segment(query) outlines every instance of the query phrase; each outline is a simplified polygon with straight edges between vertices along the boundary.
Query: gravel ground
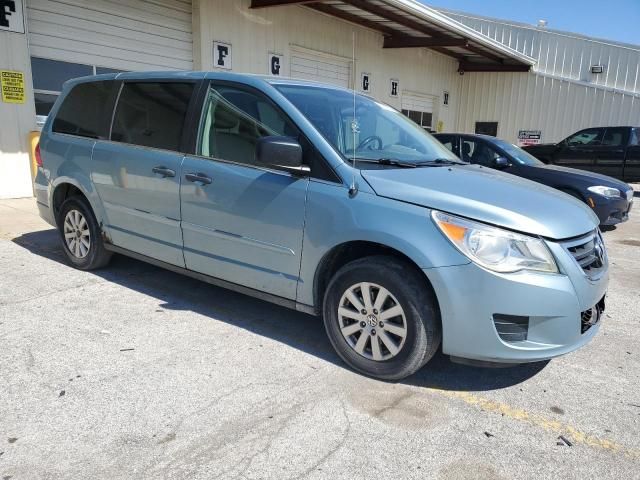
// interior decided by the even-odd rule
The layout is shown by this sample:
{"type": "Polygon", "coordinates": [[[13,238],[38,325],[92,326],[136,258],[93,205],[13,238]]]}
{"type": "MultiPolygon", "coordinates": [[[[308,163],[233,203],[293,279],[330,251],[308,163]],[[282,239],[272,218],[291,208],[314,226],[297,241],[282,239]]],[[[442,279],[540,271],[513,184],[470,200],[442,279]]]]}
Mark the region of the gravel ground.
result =
{"type": "Polygon", "coordinates": [[[75,271],[65,263],[56,232],[38,218],[33,199],[0,201],[0,479],[203,479],[226,478],[263,479],[370,479],[640,478],[640,208],[628,223],[604,233],[612,264],[607,309],[600,334],[587,347],[552,362],[501,369],[482,369],[454,364],[441,354],[417,374],[400,383],[382,383],[348,371],[331,348],[319,319],[284,309],[119,256],[108,268],[94,273],[75,271]]]}

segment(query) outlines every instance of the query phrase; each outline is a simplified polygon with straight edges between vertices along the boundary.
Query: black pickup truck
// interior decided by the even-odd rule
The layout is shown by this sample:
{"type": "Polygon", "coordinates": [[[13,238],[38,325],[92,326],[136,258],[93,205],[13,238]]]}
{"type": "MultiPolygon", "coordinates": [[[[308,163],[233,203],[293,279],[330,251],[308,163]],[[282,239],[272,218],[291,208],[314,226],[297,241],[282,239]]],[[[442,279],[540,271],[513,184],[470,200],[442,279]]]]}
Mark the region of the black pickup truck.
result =
{"type": "Polygon", "coordinates": [[[525,147],[523,149],[545,163],[566,166],[600,173],[629,182],[640,181],[640,127],[602,127],[584,129],[555,144],[542,144],[525,147]]]}

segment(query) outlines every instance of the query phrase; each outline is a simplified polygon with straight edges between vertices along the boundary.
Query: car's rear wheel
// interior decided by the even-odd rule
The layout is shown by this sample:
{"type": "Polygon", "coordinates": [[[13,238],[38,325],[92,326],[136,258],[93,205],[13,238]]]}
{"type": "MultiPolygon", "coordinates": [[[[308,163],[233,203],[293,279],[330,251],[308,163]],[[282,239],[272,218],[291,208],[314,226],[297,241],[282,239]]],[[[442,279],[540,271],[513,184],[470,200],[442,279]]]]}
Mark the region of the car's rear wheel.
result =
{"type": "Polygon", "coordinates": [[[111,255],[104,247],[100,228],[88,203],[83,197],[73,196],[63,202],[58,217],[58,226],[66,256],[75,267],[82,270],[91,270],[103,267],[109,262],[111,255]]]}
{"type": "Polygon", "coordinates": [[[328,286],[323,305],[324,322],[330,341],[342,359],[355,370],[370,376],[386,380],[398,380],[410,375],[419,369],[432,358],[438,348],[441,338],[441,325],[436,301],[424,275],[411,265],[393,257],[375,256],[354,261],[346,265],[337,272],[328,286]]]}

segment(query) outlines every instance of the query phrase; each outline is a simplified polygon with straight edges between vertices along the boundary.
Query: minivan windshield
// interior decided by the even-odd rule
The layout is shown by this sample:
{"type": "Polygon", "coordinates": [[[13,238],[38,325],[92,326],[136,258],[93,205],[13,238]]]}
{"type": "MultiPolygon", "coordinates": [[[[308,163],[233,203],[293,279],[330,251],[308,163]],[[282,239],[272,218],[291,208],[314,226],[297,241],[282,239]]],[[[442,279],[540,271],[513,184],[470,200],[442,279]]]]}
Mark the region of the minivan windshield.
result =
{"type": "Polygon", "coordinates": [[[533,156],[524,150],[508,142],[498,139],[494,139],[496,140],[492,140],[494,144],[500,148],[506,153],[514,160],[521,165],[535,166],[544,165],[544,163],[533,156]]]}
{"type": "Polygon", "coordinates": [[[355,119],[354,115],[354,96],[351,92],[324,87],[283,84],[274,85],[348,161],[355,157],[360,168],[374,168],[373,164],[384,165],[390,167],[407,167],[461,163],[453,154],[422,128],[394,108],[362,95],[355,95],[355,119]]]}

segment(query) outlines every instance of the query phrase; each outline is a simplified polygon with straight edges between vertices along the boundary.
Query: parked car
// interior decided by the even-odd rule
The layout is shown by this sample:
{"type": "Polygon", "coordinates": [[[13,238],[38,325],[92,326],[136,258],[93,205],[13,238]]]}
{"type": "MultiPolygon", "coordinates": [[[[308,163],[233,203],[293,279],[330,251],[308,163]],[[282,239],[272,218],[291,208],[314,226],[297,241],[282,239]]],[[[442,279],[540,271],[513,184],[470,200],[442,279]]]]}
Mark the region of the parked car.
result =
{"type": "Polygon", "coordinates": [[[470,134],[436,134],[435,137],[465,162],[502,170],[511,174],[550,186],[566,193],[589,205],[597,215],[602,226],[614,225],[627,220],[633,204],[634,191],[630,185],[610,177],[596,173],[559,166],[546,165],[522,149],[505,141],[490,136],[470,134]]]}
{"type": "Polygon", "coordinates": [[[589,128],[576,133],[556,144],[541,144],[522,147],[528,152],[545,163],[561,165],[599,173],[630,182],[635,181],[640,181],[640,127],[608,127],[604,128],[589,128]]]}
{"type": "Polygon", "coordinates": [[[564,354],[588,343],[598,331],[608,282],[608,261],[595,214],[553,189],[497,171],[466,165],[400,112],[364,96],[339,88],[290,80],[219,73],[122,73],[67,82],[43,129],[37,155],[39,164],[35,187],[40,214],[59,230],[65,254],[73,266],[86,270],[105,267],[114,251],[221,286],[305,312],[322,315],[330,341],[344,361],[359,372],[382,379],[400,379],[420,369],[442,345],[444,354],[475,360],[509,363],[540,361],[564,354]]]}

